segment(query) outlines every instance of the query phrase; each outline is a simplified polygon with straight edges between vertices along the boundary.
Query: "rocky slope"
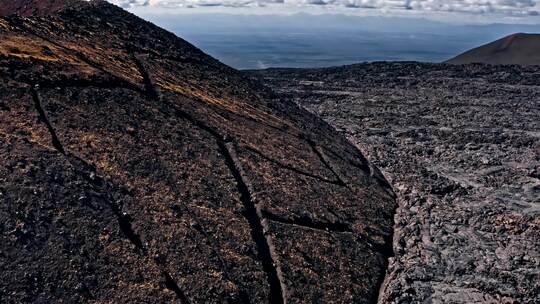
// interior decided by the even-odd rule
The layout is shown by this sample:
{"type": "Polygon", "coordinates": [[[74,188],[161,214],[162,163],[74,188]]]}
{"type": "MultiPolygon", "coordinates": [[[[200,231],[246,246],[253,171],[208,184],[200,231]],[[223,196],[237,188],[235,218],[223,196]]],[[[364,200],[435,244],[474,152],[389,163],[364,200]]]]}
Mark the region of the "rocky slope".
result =
{"type": "Polygon", "coordinates": [[[540,65],[540,34],[533,34],[517,33],[468,51],[449,60],[448,63],[453,64],[459,64],[480,63],[496,65],[512,65],[512,64],[528,66],[533,65],[540,65]]]}
{"type": "Polygon", "coordinates": [[[320,116],[343,133],[363,151],[369,159],[381,168],[396,190],[399,206],[395,219],[394,256],[378,303],[540,303],[540,68],[534,67],[468,65],[460,66],[412,63],[373,63],[334,68],[306,70],[270,70],[253,72],[279,93],[279,97],[301,105],[320,116]]]}
{"type": "Polygon", "coordinates": [[[376,299],[389,256],[395,203],[394,194],[382,175],[343,137],[313,115],[288,103],[271,99],[271,93],[182,40],[104,1],[0,1],[0,103],[0,303],[369,303],[376,299]]]}
{"type": "Polygon", "coordinates": [[[52,14],[61,10],[68,6],[72,9],[86,7],[88,4],[86,0],[20,0],[10,1],[4,0],[0,2],[0,15],[4,16],[16,14],[22,16],[37,16],[39,15],[44,16],[52,14]]]}

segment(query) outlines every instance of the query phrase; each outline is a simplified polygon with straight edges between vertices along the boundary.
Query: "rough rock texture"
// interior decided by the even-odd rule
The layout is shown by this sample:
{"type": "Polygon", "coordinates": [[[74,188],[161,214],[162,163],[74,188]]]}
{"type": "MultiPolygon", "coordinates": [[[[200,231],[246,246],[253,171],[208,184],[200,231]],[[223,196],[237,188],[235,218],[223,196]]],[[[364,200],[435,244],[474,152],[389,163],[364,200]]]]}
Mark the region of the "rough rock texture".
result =
{"type": "Polygon", "coordinates": [[[59,11],[68,6],[72,9],[76,7],[79,8],[86,7],[93,4],[85,0],[0,0],[0,16],[14,15],[27,16],[38,15],[45,16],[59,11]]]}
{"type": "Polygon", "coordinates": [[[540,65],[540,34],[533,34],[517,33],[468,51],[449,60],[448,63],[455,64],[461,64],[480,63],[498,65],[502,64],[507,65],[515,64],[527,66],[534,65],[540,65]]]}
{"type": "Polygon", "coordinates": [[[391,261],[379,303],[540,303],[540,68],[498,67],[478,65],[458,66],[411,63],[375,63],[314,70],[268,70],[255,73],[260,76],[283,97],[300,104],[321,117],[349,137],[385,174],[395,188],[399,205],[395,220],[394,257],[391,261]]]}
{"type": "Polygon", "coordinates": [[[352,144],[319,119],[296,106],[269,98],[271,93],[178,38],[104,1],[94,1],[76,6],[55,7],[54,11],[29,9],[41,17],[0,17],[0,303],[371,303],[376,298],[386,267],[391,243],[395,197],[387,182],[352,144]]]}

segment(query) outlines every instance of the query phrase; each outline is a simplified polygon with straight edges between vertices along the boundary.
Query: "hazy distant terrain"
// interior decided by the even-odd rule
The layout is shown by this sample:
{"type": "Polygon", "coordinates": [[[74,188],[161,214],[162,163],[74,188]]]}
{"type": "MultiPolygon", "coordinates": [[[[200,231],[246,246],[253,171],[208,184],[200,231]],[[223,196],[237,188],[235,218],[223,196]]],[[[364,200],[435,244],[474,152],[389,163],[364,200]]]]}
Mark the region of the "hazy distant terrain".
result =
{"type": "Polygon", "coordinates": [[[358,17],[338,15],[323,15],[317,16],[305,14],[286,16],[245,16],[220,14],[206,15],[202,14],[184,15],[143,15],[143,17],[177,34],[221,61],[236,68],[297,67],[318,67],[339,65],[370,61],[410,61],[441,62],[449,59],[469,49],[515,32],[540,32],[540,25],[504,25],[474,26],[452,25],[419,19],[372,17],[358,17]]]}
{"type": "Polygon", "coordinates": [[[500,39],[491,43],[479,47],[466,52],[448,61],[448,63],[457,64],[479,63],[494,64],[514,64],[526,66],[529,65],[540,65],[540,34],[530,34],[516,33],[500,39]]]}

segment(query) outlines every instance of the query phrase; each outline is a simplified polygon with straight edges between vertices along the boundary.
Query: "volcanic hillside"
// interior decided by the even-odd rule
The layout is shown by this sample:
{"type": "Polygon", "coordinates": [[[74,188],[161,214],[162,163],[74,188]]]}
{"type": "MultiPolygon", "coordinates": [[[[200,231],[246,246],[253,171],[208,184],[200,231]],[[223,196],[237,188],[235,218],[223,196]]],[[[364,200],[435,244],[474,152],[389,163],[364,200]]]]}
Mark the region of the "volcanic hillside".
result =
{"type": "Polygon", "coordinates": [[[16,14],[22,16],[42,15],[42,16],[51,14],[61,10],[68,6],[72,8],[79,7],[88,5],[84,1],[80,0],[19,0],[15,1],[0,1],[0,15],[4,16],[16,14]]]}
{"type": "Polygon", "coordinates": [[[448,61],[451,64],[457,64],[480,63],[496,65],[510,65],[512,64],[528,66],[533,65],[540,65],[540,34],[530,34],[518,33],[506,37],[491,43],[479,47],[466,52],[448,61]]]}
{"type": "Polygon", "coordinates": [[[0,303],[369,303],[375,301],[389,257],[395,201],[392,191],[380,173],[348,141],[316,117],[299,108],[271,98],[273,94],[175,36],[104,1],[0,1],[0,99],[0,303]]]}

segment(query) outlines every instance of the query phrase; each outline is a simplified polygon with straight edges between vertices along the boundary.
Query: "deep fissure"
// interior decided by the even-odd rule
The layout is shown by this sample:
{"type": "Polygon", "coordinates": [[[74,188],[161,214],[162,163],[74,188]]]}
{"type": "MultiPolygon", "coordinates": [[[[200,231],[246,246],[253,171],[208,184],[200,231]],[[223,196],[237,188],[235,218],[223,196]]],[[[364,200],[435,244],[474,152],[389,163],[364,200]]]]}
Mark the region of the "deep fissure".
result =
{"type": "Polygon", "coordinates": [[[175,293],[177,297],[182,303],[189,304],[189,301],[186,296],[177,283],[171,276],[169,273],[162,269],[162,275],[164,276],[165,280],[165,285],[167,288],[175,293]]]}
{"type": "Polygon", "coordinates": [[[139,59],[137,54],[130,52],[133,61],[136,65],[139,72],[139,73],[143,79],[143,83],[147,97],[152,100],[160,100],[159,95],[151,79],[149,74],[144,66],[143,62],[139,59]]]}
{"type": "MultiPolygon", "coordinates": [[[[158,56],[147,50],[144,50],[149,53],[147,54],[136,51],[134,46],[130,45],[127,48],[127,52],[129,53],[139,72],[143,79],[143,84],[145,89],[145,93],[147,97],[153,100],[160,100],[160,95],[145,66],[143,61],[138,57],[145,56],[152,56],[161,58],[169,60],[174,60],[167,57],[158,56]]],[[[270,128],[283,132],[284,131],[280,128],[256,119],[252,117],[239,114],[240,113],[230,112],[232,114],[264,125],[270,128]]],[[[198,98],[191,96],[191,97],[198,101],[198,98]]]]}
{"type": "Polygon", "coordinates": [[[117,89],[121,88],[138,92],[144,91],[139,87],[128,81],[119,78],[112,75],[110,79],[106,78],[82,79],[67,79],[59,81],[43,80],[39,82],[39,86],[43,88],[58,88],[56,87],[68,88],[72,87],[77,88],[88,88],[113,89],[117,89]]]}
{"type": "MultiPolygon", "coordinates": [[[[230,171],[235,179],[245,210],[244,214],[251,228],[252,237],[256,244],[259,250],[259,257],[265,270],[270,288],[269,303],[285,303],[283,286],[275,263],[270,248],[263,223],[263,219],[272,220],[271,218],[266,218],[262,211],[257,208],[256,204],[252,201],[249,189],[238,167],[239,164],[235,161],[230,152],[228,146],[230,141],[223,136],[217,131],[195,118],[191,115],[170,102],[161,98],[141,60],[134,55],[132,55],[142,77],[145,90],[146,97],[163,102],[176,112],[174,114],[187,120],[197,127],[211,134],[215,139],[230,171]]],[[[327,180],[322,178],[286,165],[280,167],[291,170],[299,174],[316,178],[321,181],[330,183],[345,187],[352,191],[319,150],[315,142],[308,138],[307,141],[313,151],[328,170],[336,177],[336,181],[327,180]]],[[[319,230],[339,232],[351,232],[352,229],[343,224],[337,223],[332,224],[315,222],[307,218],[293,220],[290,224],[294,224],[319,230]]],[[[384,269],[378,280],[377,286],[379,289],[384,280],[388,263],[388,258],[393,256],[392,245],[386,239],[384,245],[380,245],[367,238],[362,239],[367,242],[375,251],[382,255],[385,264],[384,269]]],[[[289,221],[274,217],[274,221],[280,221],[286,223],[289,221]]],[[[375,302],[376,302],[379,294],[374,294],[375,302]]]]}
{"type": "Polygon", "coordinates": [[[312,178],[316,179],[322,182],[336,185],[340,186],[344,186],[340,181],[334,180],[330,180],[314,174],[307,172],[286,164],[284,164],[265,155],[256,149],[249,147],[244,148],[258,155],[262,158],[270,162],[271,162],[280,167],[287,170],[292,171],[300,175],[303,175],[312,178]]]}
{"type": "Polygon", "coordinates": [[[251,234],[253,240],[257,246],[260,261],[267,276],[267,280],[270,288],[269,299],[269,304],[281,304],[285,303],[284,291],[282,285],[274,259],[272,255],[269,243],[263,227],[262,219],[253,201],[248,187],[244,180],[236,162],[231,154],[227,145],[227,140],[216,131],[166,100],[161,98],[142,62],[133,54],[133,58],[143,79],[147,97],[164,103],[174,110],[176,115],[188,121],[200,129],[205,131],[211,135],[216,141],[220,152],[223,156],[227,167],[235,180],[240,197],[245,209],[243,214],[250,226],[251,234]]]}
{"type": "Polygon", "coordinates": [[[240,171],[239,165],[232,155],[227,144],[223,141],[219,139],[218,143],[220,150],[225,159],[226,164],[234,178],[236,182],[240,197],[245,209],[243,213],[250,226],[252,237],[257,246],[260,260],[267,275],[268,282],[270,286],[269,303],[274,304],[280,304],[285,302],[284,297],[281,280],[280,280],[274,259],[272,255],[269,243],[263,227],[261,216],[257,209],[256,205],[252,199],[250,191],[240,171]]]}
{"type": "Polygon", "coordinates": [[[269,212],[263,211],[263,216],[268,220],[285,224],[301,226],[304,227],[317,230],[321,230],[327,232],[353,232],[350,226],[350,224],[337,222],[328,222],[316,221],[309,217],[305,216],[296,216],[292,218],[285,218],[274,214],[269,212]]]}
{"type": "Polygon", "coordinates": [[[322,153],[319,150],[316,144],[313,140],[309,139],[306,140],[309,144],[313,152],[317,155],[319,159],[324,165],[336,178],[339,184],[340,185],[346,187],[350,189],[349,187],[341,177],[326,159],[322,153]]]}
{"type": "MultiPolygon", "coordinates": [[[[371,169],[369,165],[369,161],[361,154],[356,155],[356,157],[360,158],[360,162],[357,162],[351,159],[347,159],[334,151],[326,149],[329,153],[333,154],[333,155],[341,160],[350,164],[355,167],[356,167],[365,172],[367,172],[371,174],[371,169]]],[[[349,141],[348,138],[347,141],[349,141]]]]}
{"type": "MultiPolygon", "coordinates": [[[[115,203],[108,190],[105,182],[97,176],[94,170],[88,169],[93,167],[83,160],[75,157],[77,161],[72,160],[73,156],[66,151],[60,141],[54,128],[48,119],[46,114],[41,104],[41,100],[37,91],[33,86],[30,90],[36,110],[40,119],[46,126],[50,134],[53,147],[59,152],[66,157],[67,161],[73,166],[78,174],[79,174],[106,197],[109,207],[116,217],[120,230],[125,237],[135,246],[142,256],[147,256],[147,251],[140,237],[135,231],[132,226],[130,217],[122,213],[121,208],[115,203]],[[77,163],[78,162],[82,163],[82,165],[77,163]]],[[[160,264],[154,261],[161,272],[165,279],[165,286],[176,294],[183,304],[189,304],[188,299],[168,272],[166,272],[160,264]]]]}
{"type": "Polygon", "coordinates": [[[221,153],[224,157],[226,165],[236,181],[237,187],[240,194],[240,198],[244,206],[245,210],[243,214],[250,226],[252,238],[257,246],[260,260],[267,275],[267,279],[270,287],[269,304],[280,304],[285,303],[281,279],[279,277],[275,262],[271,252],[269,244],[263,228],[262,219],[259,215],[255,204],[251,198],[251,194],[240,172],[237,168],[237,164],[229,151],[226,140],[216,131],[191,116],[187,113],[171,105],[177,115],[189,121],[197,127],[212,135],[215,139],[221,153]]]}
{"type": "Polygon", "coordinates": [[[226,140],[216,131],[191,116],[187,113],[175,107],[166,101],[175,111],[176,115],[187,120],[197,127],[205,131],[214,137],[221,153],[224,157],[226,165],[236,181],[237,187],[240,194],[240,198],[244,206],[245,210],[243,214],[250,226],[252,238],[257,246],[260,260],[263,266],[263,269],[267,275],[267,280],[270,287],[269,304],[280,304],[284,303],[284,294],[281,281],[272,255],[270,249],[267,238],[265,235],[261,217],[259,215],[255,204],[251,198],[251,194],[238,169],[235,162],[228,149],[226,140]]]}
{"type": "MultiPolygon", "coordinates": [[[[267,276],[270,287],[269,303],[284,303],[284,295],[280,278],[272,255],[263,224],[263,219],[302,226],[319,230],[341,232],[350,232],[350,227],[341,223],[316,222],[309,218],[283,219],[272,214],[261,212],[252,200],[250,191],[239,169],[239,165],[229,151],[229,142],[216,131],[165,100],[175,111],[176,115],[186,119],[198,127],[208,132],[216,139],[220,151],[223,155],[229,169],[234,177],[245,208],[244,215],[250,224],[252,236],[259,250],[259,256],[267,276]]],[[[122,233],[146,256],[146,251],[142,242],[131,226],[131,218],[123,215],[118,207],[115,208],[111,200],[111,206],[117,218],[122,233]]],[[[38,92],[33,87],[31,91],[35,106],[41,120],[47,127],[51,135],[53,147],[66,156],[66,152],[60,141],[41,104],[38,92]]],[[[277,162],[282,167],[304,175],[312,177],[322,181],[342,186],[347,186],[318,149],[313,141],[307,140],[311,147],[321,161],[336,177],[337,181],[327,180],[323,178],[277,162]]],[[[162,266],[156,263],[165,278],[165,284],[168,289],[174,292],[183,303],[188,303],[187,298],[169,273],[164,270],[162,266]]],[[[144,80],[145,94],[151,98],[160,100],[158,93],[142,63],[137,59],[137,67],[143,71],[142,75],[144,80]]],[[[368,241],[385,259],[384,271],[379,280],[378,287],[382,286],[388,264],[388,258],[393,255],[391,245],[387,246],[386,240],[384,246],[378,245],[368,241]]],[[[377,303],[378,293],[371,302],[377,303]]]]}
{"type": "MultiPolygon", "coordinates": [[[[393,241],[393,229],[392,232],[389,236],[384,238],[382,245],[365,236],[363,239],[371,247],[380,254],[383,260],[382,270],[377,279],[376,287],[376,291],[370,300],[370,303],[377,304],[386,277],[386,273],[389,266],[389,258],[394,256],[392,241],[393,241]]],[[[318,148],[317,144],[312,139],[306,138],[313,151],[324,165],[329,169],[338,180],[340,184],[348,188],[352,193],[353,191],[337,172],[318,148]]],[[[373,168],[368,167],[370,175],[373,175],[373,168]]],[[[385,186],[391,189],[391,185],[386,182],[385,186]]],[[[360,169],[364,170],[366,169],[363,165],[360,169]]],[[[393,213],[395,215],[395,209],[393,213]]]]}
{"type": "MultiPolygon", "coordinates": [[[[378,304],[380,296],[382,291],[383,293],[384,283],[387,275],[387,271],[389,266],[389,259],[395,255],[393,248],[392,242],[393,238],[393,232],[389,239],[385,238],[383,245],[375,245],[374,247],[381,255],[383,259],[383,265],[382,270],[377,279],[377,282],[375,288],[376,293],[375,293],[370,301],[370,303],[374,304],[378,304]]],[[[373,242],[372,245],[373,247],[373,242]]]]}
{"type": "Polygon", "coordinates": [[[66,154],[65,150],[60,141],[57,135],[55,130],[49,120],[41,104],[41,100],[37,91],[33,86],[30,90],[36,111],[37,109],[39,119],[45,124],[50,134],[53,147],[62,154],[66,154]]]}

